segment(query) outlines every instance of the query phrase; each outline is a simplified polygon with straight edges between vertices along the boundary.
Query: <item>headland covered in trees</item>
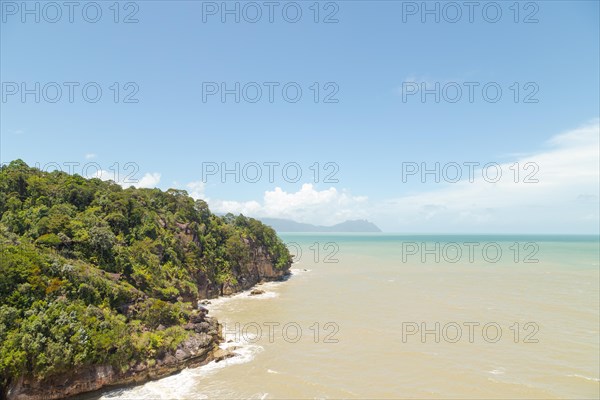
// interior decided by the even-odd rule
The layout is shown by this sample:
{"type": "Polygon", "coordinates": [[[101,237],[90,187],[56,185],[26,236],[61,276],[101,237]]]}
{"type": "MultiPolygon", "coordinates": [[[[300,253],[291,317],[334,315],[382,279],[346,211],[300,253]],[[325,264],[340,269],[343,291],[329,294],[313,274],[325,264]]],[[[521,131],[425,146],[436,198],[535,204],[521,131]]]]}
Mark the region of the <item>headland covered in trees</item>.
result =
{"type": "Polygon", "coordinates": [[[234,293],[251,287],[260,281],[281,279],[289,273],[292,257],[273,229],[252,218],[229,215],[219,217],[210,212],[206,202],[192,199],[185,191],[125,188],[113,182],[56,172],[42,172],[17,159],[0,170],[0,394],[10,399],[55,399],[100,389],[107,386],[129,384],[162,377],[187,367],[226,357],[217,346],[221,339],[220,324],[198,307],[198,300],[234,293]]]}

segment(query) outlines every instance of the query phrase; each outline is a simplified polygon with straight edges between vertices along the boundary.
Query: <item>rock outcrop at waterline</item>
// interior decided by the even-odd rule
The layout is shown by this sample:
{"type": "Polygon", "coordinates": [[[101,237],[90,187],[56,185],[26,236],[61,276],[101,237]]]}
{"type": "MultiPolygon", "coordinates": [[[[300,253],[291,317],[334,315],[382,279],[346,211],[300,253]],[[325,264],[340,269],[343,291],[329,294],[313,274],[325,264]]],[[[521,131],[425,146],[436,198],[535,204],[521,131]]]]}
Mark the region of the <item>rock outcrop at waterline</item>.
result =
{"type": "MultiPolygon", "coordinates": [[[[199,306],[197,311],[190,318],[189,322],[182,327],[187,331],[193,331],[192,336],[178,346],[175,350],[162,354],[155,359],[139,362],[124,371],[109,365],[100,365],[88,366],[68,373],[56,375],[40,381],[30,377],[22,377],[8,386],[6,394],[7,400],[47,400],[62,399],[90,392],[116,387],[137,384],[166,377],[187,368],[198,367],[213,361],[218,362],[234,356],[233,351],[221,349],[219,345],[223,340],[221,326],[216,318],[209,317],[206,308],[199,306]]],[[[266,252],[260,247],[255,247],[250,262],[244,265],[243,270],[236,271],[237,284],[224,285],[223,288],[210,284],[200,289],[200,295],[209,298],[218,297],[219,293],[229,295],[248,289],[260,282],[282,280],[289,276],[291,263],[282,269],[275,269],[266,252]]]]}
{"type": "Polygon", "coordinates": [[[41,381],[27,377],[22,377],[8,388],[7,399],[24,400],[45,400],[60,399],[113,386],[136,384],[168,376],[185,368],[199,366],[219,358],[223,359],[227,356],[220,354],[218,345],[221,340],[221,327],[216,319],[199,314],[185,328],[196,332],[191,337],[178,346],[176,350],[161,355],[154,360],[137,363],[125,371],[120,371],[111,365],[98,365],[85,367],[68,374],[57,375],[41,381]]]}
{"type": "MultiPolygon", "coordinates": [[[[124,371],[109,365],[100,365],[88,366],[66,374],[61,374],[42,380],[24,376],[9,385],[5,395],[8,400],[47,400],[62,399],[81,394],[114,387],[138,384],[168,376],[190,367],[197,367],[213,361],[220,361],[234,356],[233,351],[220,349],[219,345],[223,340],[221,326],[215,318],[208,316],[207,308],[199,306],[197,311],[192,314],[188,323],[182,327],[187,331],[193,331],[192,335],[174,350],[160,355],[155,359],[139,362],[124,371]]],[[[257,283],[284,279],[289,276],[291,264],[281,269],[275,269],[265,253],[259,249],[254,251],[251,262],[245,265],[236,276],[238,284],[224,285],[221,291],[216,285],[207,285],[204,289],[205,297],[213,298],[218,296],[219,292],[226,295],[249,289],[257,283]]],[[[263,291],[256,289],[252,292],[258,294],[263,291]]]]}
{"type": "MultiPolygon", "coordinates": [[[[57,375],[44,380],[38,380],[25,376],[10,384],[6,394],[7,400],[48,400],[61,399],[85,393],[116,387],[142,383],[171,375],[187,368],[200,366],[213,361],[217,362],[234,356],[233,351],[221,349],[219,345],[223,340],[221,326],[216,318],[207,316],[208,312],[204,307],[200,306],[183,327],[186,331],[193,331],[192,335],[174,350],[161,355],[155,359],[137,363],[123,372],[113,366],[107,365],[88,366],[70,373],[57,375]]],[[[244,272],[239,274],[239,285],[226,286],[225,294],[232,294],[238,291],[247,289],[260,282],[285,279],[289,274],[289,266],[279,271],[270,266],[260,251],[256,253],[258,262],[249,264],[244,272]]]]}
{"type": "MultiPolygon", "coordinates": [[[[249,262],[245,263],[239,268],[234,269],[235,283],[232,281],[225,283],[220,289],[220,295],[230,295],[241,291],[248,290],[260,282],[285,279],[289,274],[290,263],[286,268],[278,269],[275,268],[265,248],[261,246],[256,246],[248,243],[251,250],[251,257],[249,262]]],[[[215,288],[207,293],[214,294],[215,288]]]]}

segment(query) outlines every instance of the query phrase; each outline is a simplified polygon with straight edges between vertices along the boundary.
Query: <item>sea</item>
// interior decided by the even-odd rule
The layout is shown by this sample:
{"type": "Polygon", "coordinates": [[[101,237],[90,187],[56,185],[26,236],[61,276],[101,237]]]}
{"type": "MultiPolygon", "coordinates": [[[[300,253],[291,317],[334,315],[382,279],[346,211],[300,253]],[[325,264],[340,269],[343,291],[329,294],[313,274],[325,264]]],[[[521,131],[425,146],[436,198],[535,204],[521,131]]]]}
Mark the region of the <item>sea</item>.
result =
{"type": "Polygon", "coordinates": [[[251,296],[249,291],[213,300],[205,307],[222,322],[226,340],[221,346],[235,352],[235,357],[182,371],[176,375],[137,386],[105,391],[95,398],[107,399],[336,399],[340,398],[499,399],[600,399],[600,356],[599,237],[578,235],[453,235],[327,234],[280,234],[295,257],[291,276],[285,281],[264,283],[256,287],[265,293],[251,296]]]}

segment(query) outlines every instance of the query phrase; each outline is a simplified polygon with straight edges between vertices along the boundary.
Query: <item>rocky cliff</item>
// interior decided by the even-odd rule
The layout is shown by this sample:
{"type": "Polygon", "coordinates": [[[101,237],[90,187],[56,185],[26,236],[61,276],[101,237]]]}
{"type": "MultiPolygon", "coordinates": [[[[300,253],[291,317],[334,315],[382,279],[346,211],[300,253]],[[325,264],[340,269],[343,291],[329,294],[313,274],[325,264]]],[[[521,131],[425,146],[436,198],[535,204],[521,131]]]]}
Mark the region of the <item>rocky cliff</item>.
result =
{"type": "Polygon", "coordinates": [[[275,268],[272,260],[265,248],[245,239],[246,242],[251,250],[250,258],[239,267],[234,268],[233,272],[235,280],[219,285],[212,282],[205,277],[203,277],[199,285],[199,291],[200,299],[207,298],[214,298],[223,295],[229,295],[246,290],[259,283],[265,281],[281,280],[288,276],[291,263],[285,267],[280,269],[275,268]]]}
{"type": "Polygon", "coordinates": [[[274,230],[255,219],[233,214],[218,216],[211,213],[205,201],[191,198],[186,191],[175,189],[166,190],[123,187],[113,182],[56,172],[49,173],[30,167],[20,159],[0,167],[0,398],[49,399],[69,396],[112,385],[136,382],[163,376],[188,365],[206,362],[211,359],[219,341],[218,329],[210,329],[211,320],[192,321],[199,300],[238,292],[264,280],[280,279],[287,274],[293,257],[274,230]]]}
{"type": "Polygon", "coordinates": [[[124,371],[109,365],[98,365],[90,366],[64,374],[53,376],[41,381],[26,377],[22,377],[8,387],[7,399],[24,400],[43,400],[60,399],[87,392],[99,390],[106,387],[127,385],[139,383],[168,376],[185,368],[199,366],[214,360],[222,359],[230,355],[220,350],[218,346],[221,339],[221,326],[215,318],[208,317],[205,312],[195,313],[184,329],[193,331],[191,336],[173,351],[158,355],[156,359],[139,362],[124,371]]]}
{"type": "MultiPolygon", "coordinates": [[[[189,367],[197,367],[212,361],[219,361],[235,355],[218,347],[223,338],[221,332],[221,326],[215,318],[207,316],[208,311],[201,307],[192,316],[184,328],[193,334],[173,351],[158,355],[156,359],[139,362],[124,371],[109,365],[97,365],[85,367],[68,373],[50,377],[40,381],[27,376],[23,376],[9,385],[5,394],[7,400],[48,400],[61,399],[85,393],[121,386],[136,384],[169,376],[189,367]]],[[[248,289],[258,283],[264,281],[281,280],[288,276],[291,264],[281,269],[274,268],[273,263],[263,247],[252,245],[252,255],[249,261],[235,271],[236,282],[218,286],[205,278],[199,288],[200,298],[214,298],[220,294],[227,295],[248,289]]]]}

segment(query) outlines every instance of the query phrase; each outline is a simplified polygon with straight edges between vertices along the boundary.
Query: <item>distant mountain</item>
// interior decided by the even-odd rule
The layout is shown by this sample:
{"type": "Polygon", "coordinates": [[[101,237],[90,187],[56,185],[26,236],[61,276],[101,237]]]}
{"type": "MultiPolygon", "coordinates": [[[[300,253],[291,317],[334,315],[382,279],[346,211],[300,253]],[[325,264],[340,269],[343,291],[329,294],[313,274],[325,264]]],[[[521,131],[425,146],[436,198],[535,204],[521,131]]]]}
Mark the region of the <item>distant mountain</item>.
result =
{"type": "Polygon", "coordinates": [[[261,221],[265,224],[270,226],[278,232],[334,232],[359,233],[382,232],[381,229],[374,224],[366,220],[350,220],[331,226],[322,226],[296,222],[292,220],[273,218],[261,218],[261,221]]]}

